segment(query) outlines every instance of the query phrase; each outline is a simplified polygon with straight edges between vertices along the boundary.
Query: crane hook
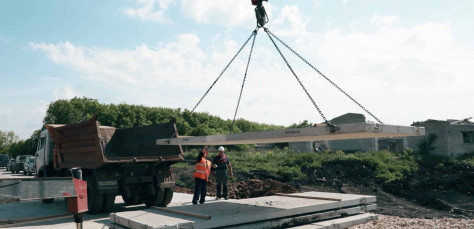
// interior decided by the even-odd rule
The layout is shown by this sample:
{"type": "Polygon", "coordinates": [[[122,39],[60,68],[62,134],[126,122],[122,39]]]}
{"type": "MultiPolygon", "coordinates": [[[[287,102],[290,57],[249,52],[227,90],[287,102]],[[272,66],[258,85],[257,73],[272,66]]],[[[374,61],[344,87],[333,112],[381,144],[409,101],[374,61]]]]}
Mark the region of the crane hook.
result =
{"type": "Polygon", "coordinates": [[[264,27],[265,24],[268,23],[269,20],[264,7],[263,6],[262,1],[269,1],[267,0],[252,0],[252,4],[255,5],[256,5],[255,12],[257,23],[257,27],[264,27]]]}

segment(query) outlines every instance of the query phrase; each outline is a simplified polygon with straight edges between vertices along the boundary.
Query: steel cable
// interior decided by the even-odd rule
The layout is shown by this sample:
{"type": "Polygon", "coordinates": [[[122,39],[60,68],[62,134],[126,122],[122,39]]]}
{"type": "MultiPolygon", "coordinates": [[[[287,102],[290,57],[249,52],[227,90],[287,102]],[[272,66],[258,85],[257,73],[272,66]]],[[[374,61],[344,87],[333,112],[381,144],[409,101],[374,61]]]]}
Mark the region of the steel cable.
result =
{"type": "Polygon", "coordinates": [[[340,91],[355,103],[361,108],[375,119],[380,123],[382,124],[384,123],[380,120],[363,106],[347,93],[343,90],[331,80],[326,76],[322,73],[310,63],[295,51],[284,42],[275,35],[272,33],[267,29],[266,30],[267,34],[269,34],[275,38],[282,44],[286,47],[297,56],[323,77],[340,91]]]}

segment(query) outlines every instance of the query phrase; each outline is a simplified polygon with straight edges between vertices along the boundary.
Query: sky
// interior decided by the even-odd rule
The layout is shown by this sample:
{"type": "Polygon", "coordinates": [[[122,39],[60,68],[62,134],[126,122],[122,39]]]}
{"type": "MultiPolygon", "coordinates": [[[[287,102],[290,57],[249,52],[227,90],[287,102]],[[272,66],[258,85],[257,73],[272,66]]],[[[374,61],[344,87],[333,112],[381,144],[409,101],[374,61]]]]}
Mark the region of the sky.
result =
{"type": "MultiPolygon", "coordinates": [[[[18,0],[0,0],[0,131],[13,131],[22,139],[28,138],[35,130],[40,129],[49,104],[57,100],[78,97],[93,98],[104,104],[121,103],[158,107],[192,109],[256,28],[254,9],[250,0],[198,0],[127,0],[123,1],[61,0],[36,1],[18,0]]],[[[271,0],[263,3],[269,18],[267,28],[385,124],[409,125],[416,121],[472,118],[474,111],[474,0],[442,0],[309,0],[291,1],[271,0]]],[[[320,123],[324,120],[274,47],[264,30],[260,29],[257,34],[237,117],[256,122],[286,126],[306,120],[313,123],[320,123]]],[[[362,113],[371,121],[377,121],[277,41],[283,54],[327,120],[346,113],[362,113]]],[[[196,109],[226,119],[233,119],[250,51],[250,42],[240,53],[196,109]]]]}

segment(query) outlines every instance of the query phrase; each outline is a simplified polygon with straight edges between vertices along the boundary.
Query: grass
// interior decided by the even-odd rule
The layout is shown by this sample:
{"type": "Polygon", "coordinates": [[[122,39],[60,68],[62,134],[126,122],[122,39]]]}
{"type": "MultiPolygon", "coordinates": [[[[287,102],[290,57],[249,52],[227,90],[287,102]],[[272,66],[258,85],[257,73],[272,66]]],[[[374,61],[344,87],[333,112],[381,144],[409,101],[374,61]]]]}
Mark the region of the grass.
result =
{"type": "MultiPolygon", "coordinates": [[[[268,177],[285,182],[289,181],[302,182],[310,178],[315,170],[323,167],[328,163],[342,163],[350,165],[359,165],[370,168],[379,182],[386,183],[401,180],[417,172],[420,166],[443,166],[447,164],[458,164],[462,166],[474,166],[474,153],[466,155],[461,158],[449,158],[430,155],[421,155],[410,148],[400,153],[394,153],[387,151],[346,153],[342,151],[315,153],[295,153],[291,152],[287,149],[276,149],[264,152],[258,151],[231,151],[226,153],[229,157],[235,174],[237,174],[236,180],[242,180],[250,178],[254,176],[262,177],[268,177]]],[[[185,153],[185,159],[194,159],[198,152],[192,152],[185,153]]],[[[179,163],[172,166],[175,167],[186,167],[185,163],[179,163]]],[[[210,153],[208,159],[212,159],[216,154],[210,153]]]]}

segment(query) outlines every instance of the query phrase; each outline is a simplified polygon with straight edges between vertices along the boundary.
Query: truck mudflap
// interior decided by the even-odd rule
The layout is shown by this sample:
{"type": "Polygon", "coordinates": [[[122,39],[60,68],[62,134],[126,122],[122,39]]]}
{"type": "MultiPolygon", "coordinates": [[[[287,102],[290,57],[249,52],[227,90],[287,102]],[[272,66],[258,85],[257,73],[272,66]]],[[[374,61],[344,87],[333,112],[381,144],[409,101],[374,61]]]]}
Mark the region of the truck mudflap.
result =
{"type": "Polygon", "coordinates": [[[45,125],[55,143],[55,149],[53,150],[54,166],[57,169],[79,167],[86,169],[97,169],[105,164],[120,163],[153,162],[157,163],[184,160],[181,146],[160,146],[156,145],[156,139],[178,136],[177,130],[174,123],[166,123],[122,129],[106,126],[100,126],[95,118],[84,122],[69,125],[47,124],[45,125]]]}
{"type": "Polygon", "coordinates": [[[175,182],[164,182],[160,183],[159,187],[162,188],[168,188],[173,189],[175,186],[175,182]]]}

